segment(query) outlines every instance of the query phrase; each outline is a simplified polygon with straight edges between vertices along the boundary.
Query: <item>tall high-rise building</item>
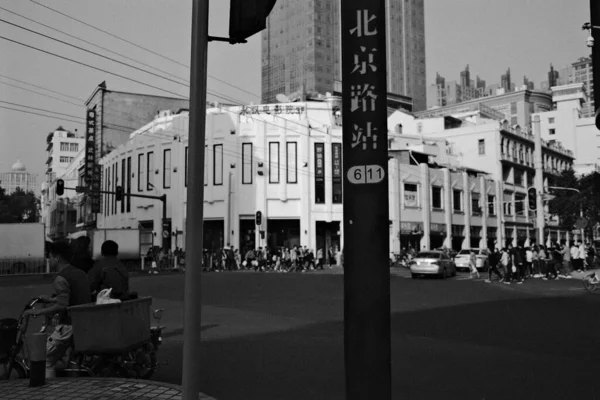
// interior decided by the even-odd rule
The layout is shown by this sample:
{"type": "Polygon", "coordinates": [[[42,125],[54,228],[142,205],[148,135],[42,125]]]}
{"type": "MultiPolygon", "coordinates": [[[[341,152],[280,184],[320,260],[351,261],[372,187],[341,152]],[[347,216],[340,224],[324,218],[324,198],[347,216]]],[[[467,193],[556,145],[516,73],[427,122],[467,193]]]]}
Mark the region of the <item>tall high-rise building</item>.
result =
{"type": "MultiPolygon", "coordinates": [[[[277,94],[283,94],[293,99],[302,98],[305,94],[333,92],[335,83],[341,81],[341,0],[290,0],[277,2],[268,19],[267,28],[262,34],[262,103],[275,103],[277,94]]],[[[413,99],[414,110],[425,109],[426,99],[425,66],[424,0],[388,0],[386,13],[387,41],[387,92],[407,96],[413,99]]]]}
{"type": "Polygon", "coordinates": [[[504,87],[505,92],[507,93],[512,91],[512,86],[511,79],[510,68],[508,68],[507,72],[501,76],[501,85],[503,89],[504,87]]]}
{"type": "Polygon", "coordinates": [[[465,69],[465,70],[460,72],[461,85],[463,88],[467,88],[470,87],[470,76],[469,65],[467,65],[465,69]]]}

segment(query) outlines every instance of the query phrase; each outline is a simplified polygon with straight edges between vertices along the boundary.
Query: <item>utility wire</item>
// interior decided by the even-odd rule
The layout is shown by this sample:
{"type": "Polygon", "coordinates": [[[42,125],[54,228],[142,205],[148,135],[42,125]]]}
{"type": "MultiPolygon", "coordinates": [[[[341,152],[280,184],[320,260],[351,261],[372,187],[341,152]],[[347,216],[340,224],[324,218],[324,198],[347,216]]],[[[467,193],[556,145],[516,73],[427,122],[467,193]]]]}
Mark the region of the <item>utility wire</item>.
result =
{"type": "Polygon", "coordinates": [[[27,85],[38,88],[44,90],[70,98],[77,100],[82,100],[74,96],[69,95],[56,91],[49,89],[24,81],[20,80],[0,74],[0,77],[18,82],[27,85]]]}
{"type": "Polygon", "coordinates": [[[123,54],[114,51],[107,48],[86,40],[73,35],[61,30],[35,20],[15,12],[2,7],[0,9],[10,13],[18,16],[29,21],[40,25],[47,28],[58,32],[62,34],[80,41],[100,49],[116,55],[144,66],[160,72],[167,75],[180,80],[184,83],[190,84],[183,78],[176,75],[144,63],[136,60],[123,54]]]}
{"type": "Polygon", "coordinates": [[[77,119],[82,117],[80,117],[68,114],[56,112],[55,111],[47,110],[30,106],[29,106],[22,104],[5,101],[0,100],[0,103],[10,104],[9,105],[21,107],[33,109],[33,110],[46,112],[71,118],[75,118],[77,119]]]}
{"type": "Polygon", "coordinates": [[[0,108],[19,112],[29,114],[41,116],[53,119],[61,120],[76,123],[84,123],[80,121],[74,121],[70,119],[59,117],[54,117],[50,115],[47,115],[29,111],[17,109],[0,105],[0,108]]]}
{"type": "Polygon", "coordinates": [[[68,18],[76,21],[91,28],[122,41],[165,59],[172,62],[184,67],[188,68],[190,67],[166,56],[137,44],[130,41],[112,33],[97,27],[78,19],[40,3],[34,0],[29,0],[38,5],[61,15],[68,18]]]}
{"type": "Polygon", "coordinates": [[[0,81],[0,83],[9,86],[17,88],[26,91],[50,98],[56,100],[70,104],[81,107],[85,107],[83,103],[80,104],[76,103],[53,96],[37,91],[30,89],[25,88],[12,84],[6,82],[0,81]]]}
{"type": "Polygon", "coordinates": [[[106,59],[114,62],[131,68],[166,80],[176,83],[185,87],[189,89],[189,85],[161,75],[155,73],[112,58],[72,44],[52,37],[36,31],[2,19],[0,17],[0,21],[5,23],[38,35],[46,38],[77,49],[106,59]]]}
{"type": "MultiPolygon", "coordinates": [[[[36,4],[52,11],[70,19],[74,20],[91,28],[101,32],[146,51],[150,53],[189,69],[190,66],[179,62],[147,48],[130,41],[112,33],[111,33],[71,16],[40,3],[34,0],[29,0],[36,4]]],[[[250,92],[244,89],[230,83],[224,80],[214,77],[209,74],[208,77],[222,83],[258,98],[261,97],[255,93],[250,92]]]]}
{"type": "Polygon", "coordinates": [[[131,78],[112,72],[87,64],[48,51],[14,40],[7,38],[1,35],[0,38],[13,43],[17,44],[42,52],[46,54],[52,55],[65,60],[84,66],[106,73],[116,76],[123,79],[129,80],[136,83],[159,90],[169,93],[173,94],[181,98],[185,99],[185,97],[175,92],[165,89],[131,78]]]}

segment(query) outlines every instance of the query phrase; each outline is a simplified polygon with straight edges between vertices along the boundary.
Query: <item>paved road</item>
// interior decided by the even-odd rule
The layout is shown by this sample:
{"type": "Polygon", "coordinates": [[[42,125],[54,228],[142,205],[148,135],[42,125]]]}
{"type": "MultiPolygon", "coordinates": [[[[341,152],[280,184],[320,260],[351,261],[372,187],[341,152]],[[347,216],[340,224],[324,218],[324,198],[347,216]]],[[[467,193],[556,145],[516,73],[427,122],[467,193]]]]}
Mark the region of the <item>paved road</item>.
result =
{"type": "MultiPolygon", "coordinates": [[[[395,270],[391,281],[393,390],[395,399],[586,399],[600,398],[597,386],[596,339],[600,330],[600,296],[584,293],[578,280],[543,281],[536,279],[521,285],[505,285],[474,280],[464,280],[464,276],[444,281],[433,279],[406,280],[406,271],[395,270]]],[[[206,273],[203,282],[203,368],[198,373],[205,393],[218,399],[344,399],[343,338],[343,276],[338,274],[206,273]]],[[[133,279],[132,284],[138,291],[155,296],[155,304],[168,309],[164,321],[171,329],[158,358],[169,363],[158,371],[153,379],[180,384],[182,351],[181,325],[183,292],[183,276],[140,277],[133,279]]],[[[13,287],[0,282],[0,316],[14,313],[27,297],[39,292],[45,286],[22,281],[13,287]]]]}

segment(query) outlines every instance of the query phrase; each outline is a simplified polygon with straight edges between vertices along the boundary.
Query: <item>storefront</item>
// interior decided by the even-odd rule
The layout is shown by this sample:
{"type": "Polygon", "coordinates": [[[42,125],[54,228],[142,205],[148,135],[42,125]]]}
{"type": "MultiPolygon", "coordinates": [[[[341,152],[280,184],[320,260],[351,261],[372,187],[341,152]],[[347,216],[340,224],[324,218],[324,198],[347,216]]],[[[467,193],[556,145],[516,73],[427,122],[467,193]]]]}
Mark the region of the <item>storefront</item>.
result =
{"type": "Polygon", "coordinates": [[[217,219],[215,220],[204,220],[203,227],[203,246],[204,250],[217,251],[223,248],[224,244],[224,219],[217,219]]]}
{"type": "Polygon", "coordinates": [[[537,230],[534,228],[529,228],[529,236],[530,242],[529,240],[530,246],[538,245],[537,236],[537,230]]]}
{"type": "Polygon", "coordinates": [[[446,224],[432,223],[430,225],[430,249],[436,249],[444,247],[444,241],[447,235],[446,230],[446,224]]]}
{"type": "Polygon", "coordinates": [[[239,228],[240,232],[239,237],[239,242],[238,246],[240,250],[240,254],[244,257],[247,251],[256,249],[256,239],[255,241],[256,225],[255,216],[249,215],[251,216],[240,216],[240,221],[239,228]]]}
{"type": "Polygon", "coordinates": [[[423,235],[423,227],[422,223],[412,222],[400,222],[400,237],[401,249],[407,250],[413,249],[420,252],[420,245],[421,239],[423,235]]]}
{"type": "Polygon", "coordinates": [[[514,235],[514,228],[512,227],[505,227],[505,242],[504,246],[507,247],[510,245],[513,245],[514,235]]]}
{"type": "Polygon", "coordinates": [[[482,228],[480,227],[475,226],[471,226],[470,231],[470,244],[471,248],[479,248],[480,246],[482,234],[482,228]]]}
{"type": "Polygon", "coordinates": [[[497,233],[497,228],[495,227],[488,227],[487,230],[487,248],[491,250],[492,250],[496,247],[497,233]]]}
{"type": "MultiPolygon", "coordinates": [[[[300,219],[269,219],[267,223],[267,234],[266,243],[270,249],[283,248],[290,248],[294,246],[300,246],[300,219]]],[[[262,245],[265,246],[265,241],[261,240],[262,245]]]]}
{"type": "Polygon", "coordinates": [[[525,246],[525,243],[527,239],[527,228],[517,228],[517,245],[520,246],[525,246]]]}
{"type": "Polygon", "coordinates": [[[340,236],[340,221],[324,222],[326,221],[316,221],[316,244],[317,248],[313,250],[322,249],[324,255],[328,254],[329,249],[333,248],[338,251],[341,249],[340,236]]]}
{"type": "Polygon", "coordinates": [[[452,242],[451,240],[452,249],[456,251],[461,251],[465,236],[464,235],[464,225],[452,225],[452,242]]]}

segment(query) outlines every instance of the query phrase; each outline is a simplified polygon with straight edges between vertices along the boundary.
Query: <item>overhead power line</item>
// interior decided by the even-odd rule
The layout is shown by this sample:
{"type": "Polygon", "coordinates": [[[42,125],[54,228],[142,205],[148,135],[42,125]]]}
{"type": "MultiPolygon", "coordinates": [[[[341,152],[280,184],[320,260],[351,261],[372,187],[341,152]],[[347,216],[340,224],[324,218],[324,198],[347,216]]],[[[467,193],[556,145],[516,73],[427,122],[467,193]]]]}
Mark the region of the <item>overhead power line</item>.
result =
{"type": "Polygon", "coordinates": [[[19,17],[44,27],[55,31],[72,38],[110,53],[144,66],[180,80],[184,83],[189,84],[189,83],[186,79],[150,65],[139,61],[120,53],[99,45],[66,32],[35,20],[26,16],[20,14],[2,7],[0,9],[15,15],[19,17]]]}
{"type": "Polygon", "coordinates": [[[162,88],[128,77],[87,64],[78,61],[73,59],[56,54],[27,44],[2,36],[0,38],[10,42],[42,52],[46,54],[52,55],[59,58],[84,66],[125,79],[136,83],[175,95],[181,98],[185,99],[184,96],[172,91],[162,88]]]}
{"type": "Polygon", "coordinates": [[[146,51],[167,60],[184,67],[188,68],[190,67],[178,61],[168,57],[123,38],[119,36],[107,31],[92,25],[81,20],[54,9],[46,5],[40,3],[34,0],[29,0],[38,5],[54,12],[68,18],[76,21],[91,28],[122,41],[146,51]]]}
{"type": "MultiPolygon", "coordinates": [[[[61,15],[65,17],[76,21],[91,28],[106,34],[150,53],[189,69],[190,66],[179,62],[147,48],[112,33],[106,31],[93,25],[71,16],[63,12],[54,9],[46,5],[40,3],[34,0],[29,0],[36,4],[61,15]]],[[[260,98],[261,96],[255,93],[253,93],[238,86],[232,84],[224,80],[220,79],[208,74],[208,78],[212,79],[248,94],[254,97],[260,98]]],[[[139,63],[148,66],[147,64],[144,64],[137,61],[139,63]]],[[[161,72],[166,73],[165,71],[159,70],[161,72]]],[[[114,53],[119,55],[119,53],[114,53]]],[[[96,45],[94,46],[101,47],[96,45]]],[[[168,75],[175,76],[170,74],[168,75]]]]}
{"type": "Polygon", "coordinates": [[[9,86],[22,90],[37,94],[56,100],[70,104],[81,107],[85,107],[83,103],[79,103],[72,102],[68,100],[61,99],[57,97],[46,94],[41,92],[26,88],[6,82],[0,81],[0,83],[9,86]]]}
{"type": "Polygon", "coordinates": [[[82,121],[75,121],[71,119],[49,115],[43,114],[38,113],[14,108],[3,106],[0,105],[0,108],[19,112],[28,114],[41,116],[53,119],[76,123],[85,123],[82,121]]]}
{"type": "Polygon", "coordinates": [[[143,72],[172,82],[176,83],[185,87],[189,87],[189,85],[175,80],[138,67],[132,65],[98,53],[92,51],[75,45],[59,39],[54,38],[50,36],[36,31],[2,19],[0,17],[0,21],[18,28],[35,34],[60,43],[77,49],[86,52],[120,64],[143,72]]]}

